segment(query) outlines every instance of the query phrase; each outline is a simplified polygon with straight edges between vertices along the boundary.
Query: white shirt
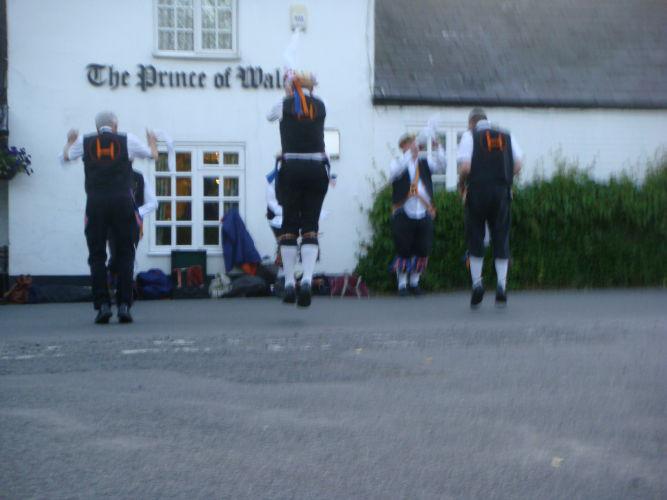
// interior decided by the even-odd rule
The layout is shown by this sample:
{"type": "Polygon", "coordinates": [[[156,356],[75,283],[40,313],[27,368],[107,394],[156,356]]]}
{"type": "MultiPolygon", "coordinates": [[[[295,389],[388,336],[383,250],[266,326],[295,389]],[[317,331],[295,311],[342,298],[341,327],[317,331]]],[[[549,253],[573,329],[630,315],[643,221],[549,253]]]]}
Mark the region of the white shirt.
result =
{"type": "MultiPolygon", "coordinates": [[[[466,130],[463,134],[457,150],[457,163],[470,162],[472,158],[473,150],[473,140],[471,130],[466,130]]],[[[512,153],[514,161],[522,161],[523,157],[523,153],[518,143],[512,134],[510,134],[510,138],[512,146],[512,153]]],[[[480,120],[475,127],[476,130],[483,130],[491,128],[491,125],[488,120],[480,120]]]]}
{"type": "Polygon", "coordinates": [[[157,209],[158,203],[152,186],[148,180],[144,179],[144,204],[138,208],[139,215],[143,219],[147,214],[152,212],[157,209]]]}
{"type": "MultiPolygon", "coordinates": [[[[416,160],[412,158],[412,152],[408,150],[400,157],[393,160],[390,165],[390,180],[393,181],[399,177],[407,169],[410,177],[410,181],[413,182],[417,169],[418,160],[425,157],[427,161],[429,168],[432,173],[446,173],[446,159],[444,149],[440,145],[434,155],[432,151],[430,155],[421,152],[416,160]]],[[[420,219],[425,217],[427,213],[425,204],[418,197],[409,197],[403,206],[403,210],[408,217],[412,219],[420,219]]],[[[420,178],[418,182],[418,191],[421,197],[425,200],[430,203],[431,199],[426,190],[425,186],[420,178]]]]}
{"type": "Polygon", "coordinates": [[[269,220],[269,224],[273,227],[278,229],[282,227],[282,206],[278,202],[276,197],[275,188],[275,177],[269,184],[267,181],[266,194],[266,198],[267,206],[275,215],[273,219],[269,220]]]}
{"type": "MultiPolygon", "coordinates": [[[[126,134],[127,139],[128,157],[130,161],[132,161],[137,158],[142,159],[152,159],[152,153],[149,147],[143,143],[134,135],[130,133],[126,134]]],[[[83,146],[83,136],[79,135],[76,140],[69,148],[67,154],[69,160],[65,160],[62,152],[59,154],[58,159],[63,166],[68,162],[72,162],[82,157],[84,153],[83,146]]],[[[101,131],[108,127],[102,127],[101,131]]]]}

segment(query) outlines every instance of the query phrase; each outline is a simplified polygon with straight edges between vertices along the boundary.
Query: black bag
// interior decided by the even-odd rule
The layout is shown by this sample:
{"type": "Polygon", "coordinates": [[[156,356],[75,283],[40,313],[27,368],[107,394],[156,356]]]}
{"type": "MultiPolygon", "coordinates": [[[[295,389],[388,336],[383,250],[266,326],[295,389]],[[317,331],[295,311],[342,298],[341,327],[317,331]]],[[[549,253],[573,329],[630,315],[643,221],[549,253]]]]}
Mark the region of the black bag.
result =
{"type": "Polygon", "coordinates": [[[225,298],[240,297],[261,297],[270,295],[270,289],[265,280],[258,276],[245,275],[233,281],[231,291],[224,295],[225,298]]]}

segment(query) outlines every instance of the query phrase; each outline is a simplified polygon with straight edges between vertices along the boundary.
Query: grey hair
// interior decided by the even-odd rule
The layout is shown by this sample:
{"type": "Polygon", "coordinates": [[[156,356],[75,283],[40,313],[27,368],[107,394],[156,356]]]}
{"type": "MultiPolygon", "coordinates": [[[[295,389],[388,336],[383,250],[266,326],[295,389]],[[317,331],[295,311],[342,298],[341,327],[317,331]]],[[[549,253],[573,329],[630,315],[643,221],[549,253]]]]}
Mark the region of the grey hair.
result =
{"type": "Polygon", "coordinates": [[[114,113],[110,111],[102,111],[97,114],[95,118],[95,123],[97,130],[105,126],[112,127],[118,123],[118,119],[114,113]]]}

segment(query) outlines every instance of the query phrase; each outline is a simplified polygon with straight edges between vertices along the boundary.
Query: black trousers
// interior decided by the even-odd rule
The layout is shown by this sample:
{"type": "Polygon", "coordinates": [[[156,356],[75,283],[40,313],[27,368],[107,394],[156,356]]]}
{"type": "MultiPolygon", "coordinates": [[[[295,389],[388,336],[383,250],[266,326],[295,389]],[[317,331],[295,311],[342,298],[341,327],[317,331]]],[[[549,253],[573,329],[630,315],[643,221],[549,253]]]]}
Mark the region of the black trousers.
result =
{"type": "Polygon", "coordinates": [[[99,309],[100,305],[104,303],[111,303],[107,284],[106,249],[109,233],[114,241],[113,246],[116,252],[114,264],[118,275],[117,292],[117,300],[119,304],[124,303],[131,305],[132,301],[132,281],[135,252],[134,239],[137,224],[134,214],[134,205],[131,196],[103,196],[89,196],[86,205],[86,225],[85,232],[89,253],[88,262],[91,270],[92,288],[95,309],[99,309]]]}
{"type": "MultiPolygon", "coordinates": [[[[109,272],[113,275],[117,274],[116,259],[117,251],[115,238],[113,233],[110,228],[108,236],[108,240],[109,258],[107,267],[109,272]]],[[[140,238],[140,229],[138,224],[135,224],[135,229],[132,235],[133,239],[133,243],[135,250],[135,254],[140,238]]],[[[136,220],[136,210],[135,212],[135,222],[136,220]]]]}
{"type": "Polygon", "coordinates": [[[510,255],[509,237],[511,220],[511,188],[507,186],[490,185],[470,187],[467,193],[465,209],[465,232],[467,245],[470,255],[477,257],[483,257],[485,253],[484,243],[485,225],[488,221],[494,258],[503,259],[508,259],[510,255]]]}
{"type": "MultiPolygon", "coordinates": [[[[276,188],[277,201],[283,206],[283,221],[280,235],[292,234],[297,236],[301,233],[318,232],[320,214],[324,198],[328,189],[329,178],[326,165],[323,161],[307,160],[285,160],[279,170],[276,188]]],[[[301,243],[317,243],[316,237],[301,243]]],[[[289,240],[283,240],[282,244],[297,244],[289,240]]]]}
{"type": "Polygon", "coordinates": [[[429,256],[432,248],[433,238],[433,220],[427,215],[420,219],[410,219],[401,208],[392,217],[391,221],[393,237],[397,255],[402,258],[408,258],[415,256],[423,258],[429,256]]]}

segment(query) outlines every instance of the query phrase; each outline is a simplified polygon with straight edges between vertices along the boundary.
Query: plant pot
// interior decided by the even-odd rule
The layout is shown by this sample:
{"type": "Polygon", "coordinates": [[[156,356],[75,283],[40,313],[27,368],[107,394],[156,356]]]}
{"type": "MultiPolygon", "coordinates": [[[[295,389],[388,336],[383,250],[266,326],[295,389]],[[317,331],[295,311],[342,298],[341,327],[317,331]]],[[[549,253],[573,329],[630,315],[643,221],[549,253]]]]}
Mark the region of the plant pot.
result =
{"type": "Polygon", "coordinates": [[[15,169],[14,171],[2,172],[0,172],[0,180],[10,180],[16,175],[17,171],[15,169]]]}

